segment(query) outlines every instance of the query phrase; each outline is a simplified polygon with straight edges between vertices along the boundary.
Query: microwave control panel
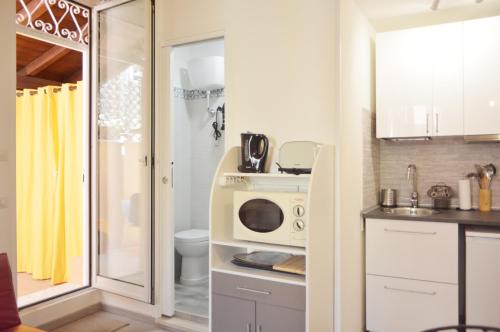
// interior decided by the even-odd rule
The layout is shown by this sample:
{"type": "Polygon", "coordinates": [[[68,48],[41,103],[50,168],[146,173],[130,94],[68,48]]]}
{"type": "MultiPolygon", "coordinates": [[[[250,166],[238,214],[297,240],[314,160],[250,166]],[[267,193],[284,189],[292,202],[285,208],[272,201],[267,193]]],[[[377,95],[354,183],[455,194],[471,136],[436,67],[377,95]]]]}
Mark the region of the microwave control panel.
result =
{"type": "Polygon", "coordinates": [[[293,214],[294,219],[292,225],[291,236],[293,240],[305,240],[306,236],[305,227],[306,227],[305,216],[306,211],[305,206],[305,202],[303,198],[297,198],[299,197],[291,199],[293,200],[292,204],[293,214]]]}

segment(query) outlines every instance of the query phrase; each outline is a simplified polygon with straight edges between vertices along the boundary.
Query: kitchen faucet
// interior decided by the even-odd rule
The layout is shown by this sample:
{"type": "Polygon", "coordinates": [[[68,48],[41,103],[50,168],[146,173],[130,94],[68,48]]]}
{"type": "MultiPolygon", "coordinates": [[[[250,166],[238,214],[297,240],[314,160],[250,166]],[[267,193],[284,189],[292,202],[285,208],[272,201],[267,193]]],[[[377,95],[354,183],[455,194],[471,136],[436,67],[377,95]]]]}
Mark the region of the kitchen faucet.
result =
{"type": "Polygon", "coordinates": [[[407,179],[412,189],[412,191],[410,197],[410,203],[412,208],[417,208],[418,206],[418,202],[417,181],[417,177],[416,166],[413,164],[409,164],[407,170],[407,179]]]}

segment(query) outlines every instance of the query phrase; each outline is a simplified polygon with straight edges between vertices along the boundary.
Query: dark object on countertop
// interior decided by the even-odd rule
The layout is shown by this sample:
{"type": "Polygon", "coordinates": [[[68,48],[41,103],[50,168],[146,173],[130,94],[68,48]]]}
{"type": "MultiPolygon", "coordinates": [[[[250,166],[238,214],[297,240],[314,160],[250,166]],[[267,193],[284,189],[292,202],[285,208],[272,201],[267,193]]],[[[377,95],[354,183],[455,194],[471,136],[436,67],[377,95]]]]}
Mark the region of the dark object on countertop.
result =
{"type": "Polygon", "coordinates": [[[443,332],[447,331],[468,332],[476,331],[485,332],[500,332],[500,328],[475,325],[457,325],[455,326],[448,326],[429,329],[422,331],[423,332],[443,332]]]}
{"type": "Polygon", "coordinates": [[[305,256],[301,255],[293,255],[285,253],[262,251],[258,251],[247,254],[235,254],[231,262],[236,265],[239,266],[264,270],[274,271],[294,274],[305,275],[305,256]]]}
{"type": "Polygon", "coordinates": [[[238,168],[239,171],[245,173],[264,173],[264,169],[268,151],[269,145],[269,140],[265,135],[261,134],[252,133],[248,132],[249,133],[241,133],[241,156],[242,164],[238,168]]]}
{"type": "Polygon", "coordinates": [[[283,168],[277,161],[276,164],[278,166],[278,170],[280,173],[284,173],[297,175],[304,174],[310,174],[312,173],[312,169],[310,168],[306,169],[300,168],[283,168]]]}
{"type": "Polygon", "coordinates": [[[426,194],[433,200],[433,208],[438,209],[448,209],[449,207],[451,196],[452,198],[454,194],[450,186],[443,183],[438,183],[430,188],[426,194]]]}
{"type": "Polygon", "coordinates": [[[395,189],[388,188],[386,189],[381,189],[380,194],[380,203],[382,207],[396,207],[397,205],[397,190],[395,189]]]}

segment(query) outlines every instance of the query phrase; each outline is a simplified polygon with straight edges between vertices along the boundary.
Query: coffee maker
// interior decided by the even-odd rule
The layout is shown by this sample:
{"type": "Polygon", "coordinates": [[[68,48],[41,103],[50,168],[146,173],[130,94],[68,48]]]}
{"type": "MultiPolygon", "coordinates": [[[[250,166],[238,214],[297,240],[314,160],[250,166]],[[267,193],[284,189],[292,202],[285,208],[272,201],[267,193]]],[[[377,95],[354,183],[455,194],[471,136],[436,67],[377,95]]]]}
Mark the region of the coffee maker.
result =
{"type": "Polygon", "coordinates": [[[246,173],[263,173],[267,156],[269,145],[268,139],[265,135],[247,132],[241,134],[241,158],[242,162],[240,166],[238,166],[238,171],[246,173]]]}

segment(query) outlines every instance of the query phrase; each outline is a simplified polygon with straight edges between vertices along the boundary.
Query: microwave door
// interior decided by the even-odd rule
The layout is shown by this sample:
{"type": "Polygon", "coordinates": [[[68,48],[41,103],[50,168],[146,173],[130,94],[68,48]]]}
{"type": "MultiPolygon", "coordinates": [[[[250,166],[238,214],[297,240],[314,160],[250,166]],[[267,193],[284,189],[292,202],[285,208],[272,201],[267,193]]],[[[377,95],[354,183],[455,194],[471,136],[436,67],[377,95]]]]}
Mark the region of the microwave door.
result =
{"type": "Polygon", "coordinates": [[[253,199],[246,202],[240,207],[239,216],[240,221],[245,227],[254,232],[261,233],[270,233],[280,228],[284,220],[284,214],[280,207],[272,201],[265,199],[253,199]]]}

